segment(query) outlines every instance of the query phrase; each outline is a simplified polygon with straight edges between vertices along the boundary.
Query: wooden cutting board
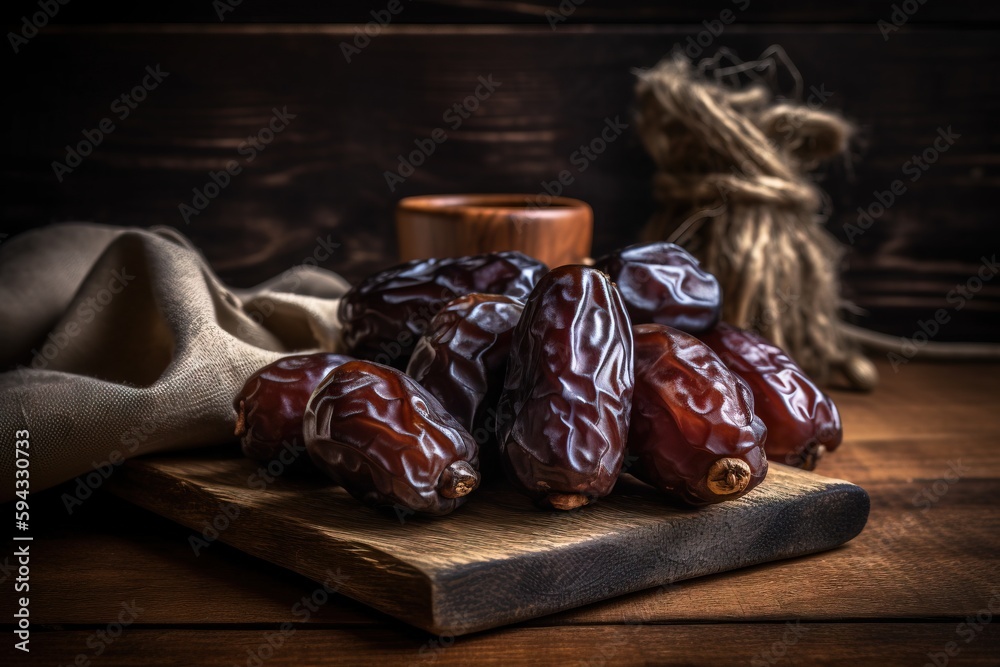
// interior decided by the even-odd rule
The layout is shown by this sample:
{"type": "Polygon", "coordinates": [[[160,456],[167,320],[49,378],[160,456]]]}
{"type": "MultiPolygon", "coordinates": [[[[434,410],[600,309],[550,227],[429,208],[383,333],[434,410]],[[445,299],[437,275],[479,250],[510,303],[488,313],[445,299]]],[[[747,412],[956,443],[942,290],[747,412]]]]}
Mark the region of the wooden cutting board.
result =
{"type": "Polygon", "coordinates": [[[369,509],[318,476],[287,474],[265,480],[257,463],[216,449],[201,453],[130,460],[107,483],[117,495],[193,529],[192,542],[217,536],[210,524],[220,528],[217,539],[253,555],[305,575],[337,591],[430,632],[454,636],[532,618],[662,584],[829,549],[849,541],[864,528],[869,510],[869,495],[858,486],[773,463],[764,484],[740,499],[696,510],[670,506],[650,488],[624,475],[610,498],[572,512],[540,511],[504,483],[479,488],[464,506],[448,517],[428,518],[369,509]]]}

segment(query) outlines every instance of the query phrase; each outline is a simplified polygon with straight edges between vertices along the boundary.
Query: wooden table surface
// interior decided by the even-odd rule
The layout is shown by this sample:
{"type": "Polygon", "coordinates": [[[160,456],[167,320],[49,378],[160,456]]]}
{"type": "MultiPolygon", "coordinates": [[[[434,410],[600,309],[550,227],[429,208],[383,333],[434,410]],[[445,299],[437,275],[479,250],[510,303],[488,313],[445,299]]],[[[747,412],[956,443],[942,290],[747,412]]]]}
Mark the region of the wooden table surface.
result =
{"type": "MultiPolygon", "coordinates": [[[[618,664],[793,665],[840,664],[1000,664],[1000,621],[1000,560],[1000,383],[1000,364],[937,364],[911,362],[895,372],[883,363],[881,386],[872,395],[833,392],[844,416],[845,443],[817,472],[857,482],[869,491],[873,503],[868,527],[858,538],[838,550],[649,590],[527,623],[459,638],[430,636],[340,596],[324,599],[311,581],[215,542],[196,556],[188,542],[191,532],[100,491],[68,515],[60,497],[70,485],[32,496],[31,657],[12,650],[9,633],[0,657],[2,665],[256,665],[369,664],[442,665],[526,663],[593,666],[618,664]]],[[[12,582],[10,549],[0,575],[7,591],[12,582]]]]}

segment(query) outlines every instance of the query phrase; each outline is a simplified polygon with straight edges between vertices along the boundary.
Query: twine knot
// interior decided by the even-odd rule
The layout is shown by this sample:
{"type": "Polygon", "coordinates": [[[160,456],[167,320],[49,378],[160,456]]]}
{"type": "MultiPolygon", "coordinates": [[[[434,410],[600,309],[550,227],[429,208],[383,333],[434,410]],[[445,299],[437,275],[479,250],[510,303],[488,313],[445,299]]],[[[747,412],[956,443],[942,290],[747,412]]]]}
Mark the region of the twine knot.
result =
{"type": "MultiPolygon", "coordinates": [[[[790,353],[811,374],[825,381],[832,366],[843,367],[857,352],[837,327],[840,301],[837,266],[842,252],[838,243],[818,224],[824,196],[808,176],[809,169],[847,149],[853,126],[834,113],[791,102],[775,101],[768,88],[757,83],[743,88],[724,85],[695,72],[686,57],[679,53],[648,70],[637,72],[638,128],[643,143],[659,169],[654,177],[654,194],[662,206],[643,234],[649,240],[666,238],[687,246],[719,280],[724,293],[723,318],[740,327],[756,330],[790,353]]],[[[726,72],[754,72],[775,64],[762,60],[724,68],[726,72]]],[[[776,46],[766,52],[788,60],[776,46]]]]}

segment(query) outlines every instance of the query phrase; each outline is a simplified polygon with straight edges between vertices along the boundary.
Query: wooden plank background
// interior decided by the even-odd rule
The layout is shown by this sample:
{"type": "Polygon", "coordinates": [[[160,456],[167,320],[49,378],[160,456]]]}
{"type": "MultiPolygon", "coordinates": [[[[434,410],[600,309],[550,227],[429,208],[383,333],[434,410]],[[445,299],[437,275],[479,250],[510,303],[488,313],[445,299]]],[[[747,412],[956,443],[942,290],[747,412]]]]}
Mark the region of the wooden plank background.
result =
{"type": "MultiPolygon", "coordinates": [[[[831,195],[830,231],[846,241],[845,226],[898,178],[907,190],[848,250],[844,266],[845,294],[866,311],[858,323],[906,337],[940,307],[952,315],[937,340],[994,340],[1000,319],[1000,280],[989,281],[958,311],[948,292],[968,280],[1000,247],[995,188],[1000,179],[999,5],[972,2],[926,3],[886,42],[874,21],[891,16],[891,2],[802,3],[791,9],[755,0],[744,13],[728,1],[681,8],[672,3],[587,1],[552,31],[544,13],[559,3],[413,1],[348,64],[340,46],[385,3],[282,3],[280,9],[245,0],[220,22],[208,2],[104,9],[70,3],[16,54],[9,50],[1,175],[8,188],[0,209],[6,235],[55,221],[76,220],[179,227],[202,249],[225,280],[237,285],[254,284],[312,257],[319,236],[341,245],[323,265],[353,279],[395,261],[392,209],[399,198],[412,194],[480,191],[537,193],[563,169],[573,169],[571,154],[600,133],[606,118],[619,118],[631,127],[566,188],[565,194],[587,200],[595,207],[597,253],[631,241],[654,207],[649,188],[653,169],[634,132],[632,68],[650,66],[729,7],[737,17],[705,51],[725,46],[749,60],[774,43],[781,45],[801,72],[804,83],[833,93],[823,108],[841,111],[861,128],[849,159],[831,164],[817,176],[831,195]],[[390,192],[383,174],[436,127],[445,127],[448,138],[405,183],[390,192]],[[232,159],[244,169],[187,225],[177,209],[232,159]],[[107,116],[116,126],[78,167],[58,181],[51,166],[107,116]],[[249,164],[238,147],[284,107],[296,118],[249,164]],[[112,101],[142,81],[145,67],[158,65],[170,75],[122,120],[112,101]],[[441,116],[490,75],[502,84],[454,131],[441,116]],[[949,126],[961,137],[913,183],[904,165],[949,126]],[[306,19],[330,21],[328,25],[300,25],[306,19]],[[158,19],[192,24],[155,25],[158,19]]],[[[18,3],[6,10],[8,31],[37,9],[34,3],[18,3]]]]}
{"type": "MultiPolygon", "coordinates": [[[[567,18],[567,24],[630,24],[644,22],[675,23],[697,23],[715,16],[724,8],[740,8],[743,23],[871,23],[890,17],[893,2],[902,5],[906,0],[842,0],[836,3],[808,0],[792,3],[780,0],[706,0],[696,3],[664,2],[660,0],[577,0],[575,9],[567,18]]],[[[399,0],[404,9],[392,23],[418,24],[437,23],[485,23],[536,24],[551,10],[558,11],[560,0],[399,0]]],[[[389,0],[343,0],[336,2],[321,0],[287,0],[277,3],[260,0],[228,0],[234,11],[223,13],[223,21],[237,23],[364,23],[372,19],[369,12],[387,7],[389,0]]],[[[201,0],[178,0],[159,6],[143,3],[101,5],[97,3],[69,3],[60,9],[57,23],[74,24],[166,22],[185,23],[219,23],[219,13],[214,3],[201,0]]],[[[907,24],[929,23],[973,26],[1000,21],[1000,6],[980,0],[953,0],[943,2],[917,1],[920,9],[908,16],[907,24]]],[[[37,0],[10,0],[3,11],[19,20],[20,16],[38,11],[37,0]]]]}

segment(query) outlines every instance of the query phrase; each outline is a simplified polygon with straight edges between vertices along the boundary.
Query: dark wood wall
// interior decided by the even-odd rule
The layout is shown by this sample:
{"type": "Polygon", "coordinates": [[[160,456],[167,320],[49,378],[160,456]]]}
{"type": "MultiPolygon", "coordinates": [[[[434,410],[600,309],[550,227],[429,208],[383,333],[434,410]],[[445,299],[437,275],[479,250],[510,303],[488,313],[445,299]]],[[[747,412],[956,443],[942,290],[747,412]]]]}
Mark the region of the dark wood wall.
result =
{"type": "MultiPolygon", "coordinates": [[[[907,337],[940,307],[953,315],[937,339],[996,340],[1000,314],[1000,278],[986,282],[958,311],[948,292],[977,274],[982,259],[1000,251],[996,196],[1000,165],[1000,3],[896,1],[919,9],[885,39],[876,21],[892,20],[893,2],[783,3],[741,0],[677,5],[673,3],[586,0],[552,30],[546,10],[558,11],[559,3],[399,0],[402,11],[347,63],[341,46],[389,3],[267,3],[244,0],[219,20],[212,2],[103,8],[71,1],[16,52],[6,45],[2,231],[11,234],[54,221],[89,220],[126,225],[173,225],[192,238],[227,281],[246,286],[288,269],[313,254],[319,236],[341,245],[324,265],[353,279],[395,260],[392,208],[398,199],[412,194],[481,191],[537,193],[564,168],[575,174],[564,194],[587,200],[596,210],[596,252],[632,241],[654,207],[649,186],[653,168],[634,133],[633,68],[652,65],[729,9],[736,17],[704,52],[726,46],[748,61],[773,44],[782,46],[810,86],[833,92],[823,107],[841,111],[861,128],[848,160],[834,162],[817,175],[832,197],[829,229],[846,243],[848,225],[898,178],[907,189],[862,235],[851,238],[844,267],[845,293],[868,312],[861,323],[907,337]],[[383,174],[439,126],[448,137],[405,182],[390,192],[383,174]],[[577,172],[570,156],[616,116],[631,127],[585,170],[577,172]],[[233,159],[243,170],[187,223],[178,209],[233,159]],[[115,126],[77,167],[58,178],[52,167],[106,118],[115,126]],[[442,115],[490,76],[501,85],[455,130],[442,115]],[[915,182],[906,164],[949,126],[961,136],[915,182]],[[296,116],[252,160],[241,143],[267,125],[276,108],[296,116]],[[143,81],[147,65],[170,73],[124,118],[118,98],[143,81]]],[[[6,34],[23,30],[22,18],[40,11],[36,1],[6,7],[6,34]]]]}

